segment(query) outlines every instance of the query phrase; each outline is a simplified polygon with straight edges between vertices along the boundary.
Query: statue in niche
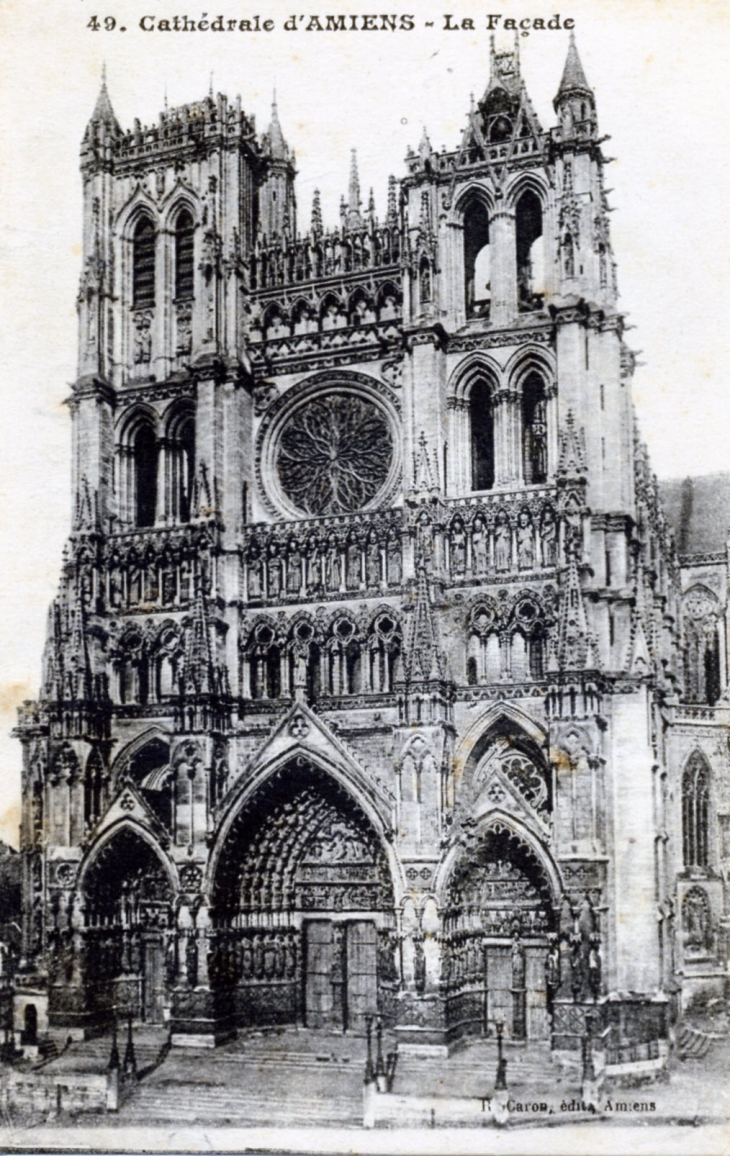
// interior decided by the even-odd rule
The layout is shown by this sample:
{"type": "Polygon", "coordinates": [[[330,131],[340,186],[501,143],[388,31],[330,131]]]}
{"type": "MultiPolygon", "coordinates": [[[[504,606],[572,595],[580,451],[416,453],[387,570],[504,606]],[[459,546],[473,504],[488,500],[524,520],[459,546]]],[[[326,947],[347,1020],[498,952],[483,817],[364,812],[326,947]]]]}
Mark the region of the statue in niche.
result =
{"type": "Polygon", "coordinates": [[[587,961],[588,984],[595,1003],[600,994],[601,988],[602,963],[600,954],[598,937],[594,935],[590,937],[590,942],[587,961]]]}
{"type": "Polygon", "coordinates": [[[301,556],[296,545],[292,545],[288,556],[287,577],[287,591],[291,594],[297,594],[301,591],[302,577],[302,567],[301,556]]]}
{"type": "Polygon", "coordinates": [[[134,322],[135,327],[134,342],[134,359],[135,365],[142,365],[149,364],[151,357],[151,327],[152,319],[151,314],[144,312],[136,315],[134,322]]]}
{"type": "Polygon", "coordinates": [[[495,524],[495,564],[497,571],[509,571],[511,560],[511,532],[507,515],[504,511],[500,511],[497,516],[495,524]]]}
{"type": "Polygon", "coordinates": [[[269,547],[268,572],[268,577],[269,595],[276,598],[281,592],[282,587],[281,576],[281,570],[282,562],[279,556],[279,548],[276,542],[272,542],[269,547]]]}
{"type": "Polygon", "coordinates": [[[554,513],[551,507],[547,507],[543,513],[540,528],[542,562],[544,566],[555,566],[557,559],[557,524],[554,513]]]}
{"type": "Polygon", "coordinates": [[[464,574],[466,569],[466,539],[463,526],[458,520],[453,525],[451,535],[451,553],[452,573],[459,576],[464,574]]]}
{"type": "Polygon", "coordinates": [[[249,598],[259,598],[262,594],[262,561],[257,548],[255,551],[252,550],[248,565],[248,590],[249,598]]]}
{"type": "Polygon", "coordinates": [[[713,950],[713,937],[709,899],[705,891],[698,887],[693,887],[687,892],[682,903],[682,922],[684,930],[684,941],[687,954],[694,955],[707,955],[713,950]]]}
{"type": "Polygon", "coordinates": [[[339,590],[341,577],[341,564],[339,547],[336,540],[333,536],[329,541],[325,565],[325,581],[326,589],[331,592],[335,592],[339,590]]]}
{"type": "Polygon", "coordinates": [[[474,521],[473,530],[472,549],[473,567],[475,574],[482,574],[486,572],[488,560],[487,545],[487,534],[485,526],[481,518],[477,517],[474,521]]]}
{"type": "Polygon", "coordinates": [[[111,607],[115,609],[121,607],[122,601],[122,580],[120,570],[116,565],[109,570],[109,598],[111,607]]]}
{"type": "Polygon", "coordinates": [[[426,986],[426,962],[422,936],[418,935],[413,938],[414,955],[413,959],[414,977],[414,983],[416,991],[419,995],[424,993],[426,986]]]}
{"type": "Polygon", "coordinates": [[[191,935],[185,947],[185,963],[187,974],[187,982],[193,988],[198,982],[198,942],[195,935],[191,935]]]}
{"type": "Polygon", "coordinates": [[[346,553],[347,567],[347,585],[348,589],[355,589],[359,588],[361,581],[361,551],[358,543],[352,541],[348,544],[346,553]]]}
{"type": "Polygon", "coordinates": [[[555,994],[560,986],[561,978],[561,961],[559,944],[557,938],[554,934],[550,936],[549,947],[545,962],[545,969],[546,987],[549,998],[555,994]]]}
{"type": "Polygon", "coordinates": [[[318,591],[321,587],[321,575],[320,552],[317,542],[315,541],[309,543],[309,551],[306,558],[306,574],[307,586],[311,592],[318,591]]]}
{"type": "Polygon", "coordinates": [[[534,540],[532,523],[529,512],[524,509],[519,512],[517,528],[517,545],[518,565],[519,569],[532,569],[534,565],[534,540]]]}
{"type": "Polygon", "coordinates": [[[367,584],[370,587],[374,587],[379,586],[381,578],[380,553],[380,549],[377,541],[375,537],[371,536],[368,541],[367,545],[366,562],[367,584]]]}
{"type": "Polygon", "coordinates": [[[401,560],[400,543],[396,535],[392,535],[388,538],[386,559],[388,579],[389,585],[396,585],[400,584],[401,578],[401,560]]]}

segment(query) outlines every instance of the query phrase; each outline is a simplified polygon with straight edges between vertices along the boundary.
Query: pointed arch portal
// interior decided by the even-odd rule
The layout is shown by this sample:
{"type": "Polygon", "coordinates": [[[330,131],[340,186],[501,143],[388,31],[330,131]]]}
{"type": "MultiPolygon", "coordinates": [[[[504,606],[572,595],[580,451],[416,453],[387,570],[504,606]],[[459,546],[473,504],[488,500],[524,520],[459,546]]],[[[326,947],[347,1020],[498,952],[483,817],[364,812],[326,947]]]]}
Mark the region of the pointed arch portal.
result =
{"type": "Polygon", "coordinates": [[[546,985],[546,966],[550,936],[557,928],[556,898],[549,872],[536,849],[506,823],[496,818],[454,865],[446,885],[444,916],[444,950],[442,978],[446,995],[447,1024],[454,1032],[494,1034],[496,1024],[501,1021],[508,1039],[548,1039],[550,1034],[546,985]]]}
{"type": "Polygon", "coordinates": [[[216,935],[210,975],[212,986],[231,1001],[237,1025],[287,1023],[319,1028],[363,1030],[367,1014],[393,1018],[395,992],[393,888],[383,843],[368,817],[345,788],[303,756],[299,756],[267,778],[234,818],[221,851],[212,885],[212,916],[216,935]]]}
{"type": "Polygon", "coordinates": [[[111,1015],[113,1007],[121,1014],[130,1013],[149,1022],[161,1023],[170,999],[164,962],[174,935],[173,885],[164,863],[151,844],[126,822],[97,852],[84,872],[82,887],[85,917],[84,987],[91,1008],[98,1013],[111,1015]]]}

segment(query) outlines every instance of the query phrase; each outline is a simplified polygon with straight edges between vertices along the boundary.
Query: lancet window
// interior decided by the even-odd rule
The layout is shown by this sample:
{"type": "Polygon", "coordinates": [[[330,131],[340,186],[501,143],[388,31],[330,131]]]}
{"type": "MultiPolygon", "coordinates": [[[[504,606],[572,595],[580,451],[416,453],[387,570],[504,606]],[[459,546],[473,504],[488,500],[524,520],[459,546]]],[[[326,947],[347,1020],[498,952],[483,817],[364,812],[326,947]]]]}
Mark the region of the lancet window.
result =
{"type": "Polygon", "coordinates": [[[494,393],[492,384],[486,379],[480,377],[472,386],[469,397],[470,424],[471,429],[472,473],[472,488],[477,491],[493,489],[495,479],[494,393]]]}
{"type": "Polygon", "coordinates": [[[327,688],[329,694],[336,696],[358,694],[362,689],[362,647],[355,624],[348,619],[341,619],[334,624],[327,646],[327,688]]]}
{"type": "Polygon", "coordinates": [[[368,641],[369,657],[369,679],[371,692],[392,693],[398,675],[401,652],[401,634],[395,621],[387,614],[381,614],[373,623],[368,641]]]}
{"type": "Polygon", "coordinates": [[[695,587],[685,594],[683,607],[684,615],[686,695],[690,702],[714,704],[721,694],[720,637],[719,606],[716,597],[708,590],[702,587],[695,587]]]}
{"type": "Polygon", "coordinates": [[[157,496],[158,448],[155,432],[150,422],[142,421],[133,436],[132,444],[135,522],[137,526],[145,527],[154,525],[156,518],[157,496]]]}
{"type": "Polygon", "coordinates": [[[706,760],[700,751],[695,751],[690,757],[683,774],[682,783],[682,813],[683,855],[685,867],[707,867],[709,863],[709,820],[710,770],[706,760]]]}
{"type": "Polygon", "coordinates": [[[172,520],[179,522],[188,522],[191,516],[191,503],[195,469],[195,419],[191,410],[184,410],[175,415],[168,427],[168,436],[166,450],[167,458],[168,512],[172,520]]]}
{"type": "Polygon", "coordinates": [[[467,317],[480,316],[489,317],[491,298],[489,217],[486,208],[480,201],[471,201],[464,214],[464,252],[465,300],[467,317]]]}
{"type": "Polygon", "coordinates": [[[194,294],[194,222],[191,214],[187,209],[183,209],[178,215],[175,224],[175,296],[178,301],[192,298],[194,294]]]}
{"type": "Polygon", "coordinates": [[[548,473],[548,450],[547,402],[544,379],[536,372],[531,372],[525,380],[522,389],[523,477],[526,484],[541,484],[546,482],[548,473]]]}
{"type": "Polygon", "coordinates": [[[155,262],[156,242],[155,227],[150,217],[144,214],[139,220],[134,230],[133,239],[133,305],[135,309],[153,308],[155,303],[155,262]]]}
{"type": "Polygon", "coordinates": [[[540,309],[545,292],[544,282],[545,274],[542,236],[543,232],[542,207],[538,196],[531,190],[526,190],[517,201],[515,218],[518,303],[521,311],[540,309]]]}
{"type": "Polygon", "coordinates": [[[250,694],[252,699],[275,699],[281,695],[281,651],[276,641],[273,629],[267,624],[262,623],[255,628],[249,650],[250,684],[250,694]]]}

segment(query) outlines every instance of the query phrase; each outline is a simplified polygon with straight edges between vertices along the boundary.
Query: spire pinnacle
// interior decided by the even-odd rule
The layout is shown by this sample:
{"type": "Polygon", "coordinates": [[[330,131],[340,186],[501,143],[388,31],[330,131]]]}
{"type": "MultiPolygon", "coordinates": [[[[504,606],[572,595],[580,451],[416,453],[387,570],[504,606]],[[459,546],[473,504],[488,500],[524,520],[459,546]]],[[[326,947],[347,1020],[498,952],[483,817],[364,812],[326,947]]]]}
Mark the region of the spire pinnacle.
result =
{"type": "Polygon", "coordinates": [[[416,598],[406,662],[409,681],[432,681],[444,677],[444,668],[443,657],[440,652],[432,610],[428,577],[422,560],[418,568],[416,598]]]}
{"type": "Polygon", "coordinates": [[[273,89],[271,118],[267,134],[268,147],[271,157],[276,160],[289,160],[289,150],[284,137],[279,119],[276,89],[273,89]]]}
{"type": "Polygon", "coordinates": [[[122,133],[112,106],[107,87],[107,75],[106,64],[102,64],[101,84],[100,89],[90,123],[94,125],[104,125],[111,133],[116,135],[122,133]]]}
{"type": "Polygon", "coordinates": [[[562,78],[558,91],[558,98],[572,92],[578,91],[593,95],[588,84],[578,52],[574,35],[571,31],[569,46],[562,78]]]}
{"type": "Polygon", "coordinates": [[[323,231],[323,226],[321,204],[320,193],[320,189],[314,189],[311,217],[311,224],[312,232],[315,237],[321,236],[323,231]]]}
{"type": "Polygon", "coordinates": [[[351,151],[351,160],[348,197],[348,208],[347,219],[349,228],[356,227],[361,224],[361,217],[360,210],[361,200],[360,185],[357,158],[357,151],[353,148],[351,151]]]}

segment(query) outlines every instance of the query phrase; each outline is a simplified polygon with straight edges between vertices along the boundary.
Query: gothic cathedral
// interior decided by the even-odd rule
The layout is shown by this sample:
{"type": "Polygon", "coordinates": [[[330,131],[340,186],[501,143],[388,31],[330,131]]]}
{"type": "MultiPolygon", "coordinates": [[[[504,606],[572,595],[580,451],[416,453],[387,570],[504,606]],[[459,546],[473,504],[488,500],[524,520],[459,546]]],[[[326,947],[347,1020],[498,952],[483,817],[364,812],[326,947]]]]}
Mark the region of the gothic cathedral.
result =
{"type": "Polygon", "coordinates": [[[571,40],[549,131],[538,122],[514,51],[491,49],[490,78],[453,151],[435,151],[425,133],[400,182],[391,177],[384,216],[362,197],[355,154],[337,227],[326,227],[316,191],[308,233],[297,228],[295,159],[274,108],[267,132],[223,95],[163,112],[154,126],[121,129],[104,83],[81,146],[84,207],[78,378],[72,388],[74,519],[50,616],[41,696],[22,708],[17,733],[23,745],[23,956],[16,980],[16,1020],[81,1038],[104,1029],[115,1011],[169,1026],[173,1046],[207,1047],[262,1024],[358,1032],[376,1015],[405,1048],[447,1048],[462,1037],[494,1033],[575,1049],[589,1013],[616,1043],[664,1043],[687,1002],[723,988],[727,960],[730,793],[726,541],[702,520],[701,486],[659,488],[637,434],[630,391],[636,358],[623,339],[595,98],[571,40]]]}

